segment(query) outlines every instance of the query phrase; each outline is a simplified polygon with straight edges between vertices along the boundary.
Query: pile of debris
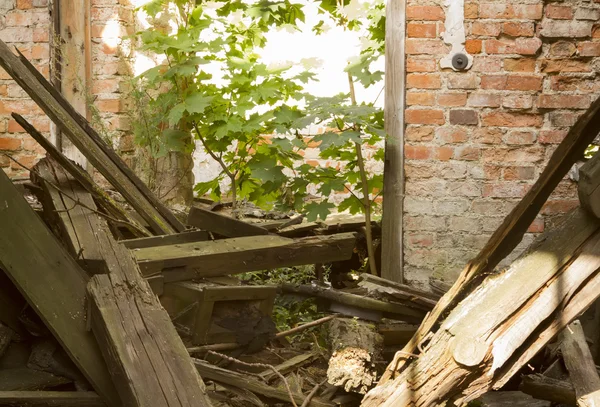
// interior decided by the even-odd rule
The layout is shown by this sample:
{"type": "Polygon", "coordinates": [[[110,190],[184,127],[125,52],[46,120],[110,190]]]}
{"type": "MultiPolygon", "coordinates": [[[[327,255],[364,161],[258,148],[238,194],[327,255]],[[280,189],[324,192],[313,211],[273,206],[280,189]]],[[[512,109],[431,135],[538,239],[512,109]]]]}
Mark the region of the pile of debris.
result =
{"type": "Polygon", "coordinates": [[[16,186],[0,171],[0,382],[0,405],[29,406],[260,406],[278,404],[301,406],[435,406],[451,402],[461,406],[476,399],[484,406],[550,406],[550,402],[586,406],[600,402],[600,382],[594,361],[600,353],[600,312],[592,307],[592,319],[575,321],[600,295],[600,199],[600,155],[581,168],[580,196],[584,209],[577,209],[559,226],[545,235],[506,270],[498,272],[494,268],[516,246],[550,194],[600,130],[600,101],[595,102],[565,137],[539,179],[453,286],[432,294],[363,273],[357,283],[326,285],[321,272],[314,284],[247,285],[234,276],[240,273],[311,264],[332,264],[338,271],[356,260],[361,222],[306,223],[300,217],[253,224],[197,206],[191,209],[185,225],[159,201],[91,127],[22,55],[14,55],[0,40],[0,63],[125,200],[129,209],[112,199],[86,172],[64,156],[19,114],[12,116],[48,153],[31,171],[31,183],[16,186]],[[275,298],[315,298],[328,316],[278,333],[272,317],[275,298]],[[308,343],[289,343],[294,334],[327,323],[328,350],[320,347],[318,337],[308,343]]]}

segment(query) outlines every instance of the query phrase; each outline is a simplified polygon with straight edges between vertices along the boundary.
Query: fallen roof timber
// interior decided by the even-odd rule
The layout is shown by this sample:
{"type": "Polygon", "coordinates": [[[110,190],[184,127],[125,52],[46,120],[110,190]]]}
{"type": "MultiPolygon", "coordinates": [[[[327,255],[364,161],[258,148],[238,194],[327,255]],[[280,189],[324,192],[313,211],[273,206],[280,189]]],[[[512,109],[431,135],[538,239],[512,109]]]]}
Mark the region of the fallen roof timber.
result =
{"type": "Polygon", "coordinates": [[[149,190],[143,183],[126,165],[122,160],[101,138],[73,108],[21,54],[19,58],[14,55],[6,44],[0,40],[0,64],[27,93],[84,155],[89,159],[92,164],[127,200],[150,225],[156,233],[172,234],[186,229],[175,217],[149,190]]]}
{"type": "Polygon", "coordinates": [[[190,211],[187,222],[190,225],[227,237],[237,237],[261,235],[265,235],[269,234],[268,230],[258,226],[227,216],[194,206],[190,211]]]}
{"type": "Polygon", "coordinates": [[[25,406],[30,407],[106,407],[106,405],[100,397],[96,393],[80,391],[75,392],[53,391],[0,391],[0,405],[3,406],[21,407],[25,406]]]}
{"type": "Polygon", "coordinates": [[[305,264],[323,263],[346,260],[351,258],[355,242],[355,236],[352,232],[334,235],[309,237],[295,240],[273,235],[236,238],[132,250],[145,277],[163,272],[166,282],[187,280],[195,278],[210,277],[305,264]]]}

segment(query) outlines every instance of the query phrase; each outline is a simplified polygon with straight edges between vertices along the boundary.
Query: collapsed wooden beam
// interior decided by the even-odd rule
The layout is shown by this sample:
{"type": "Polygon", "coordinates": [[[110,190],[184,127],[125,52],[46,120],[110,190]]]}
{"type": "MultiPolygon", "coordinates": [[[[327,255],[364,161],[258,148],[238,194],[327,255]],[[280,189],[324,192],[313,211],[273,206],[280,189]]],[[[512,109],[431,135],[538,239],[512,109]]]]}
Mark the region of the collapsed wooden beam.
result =
{"type": "Polygon", "coordinates": [[[225,275],[252,271],[307,264],[312,264],[316,261],[327,262],[346,260],[351,257],[355,242],[355,235],[350,233],[329,236],[318,236],[294,240],[273,235],[259,237],[245,237],[138,249],[132,251],[145,277],[162,272],[166,282],[170,282],[225,275]]]}
{"type": "Polygon", "coordinates": [[[396,378],[379,385],[369,392],[363,401],[363,406],[427,407],[451,400],[457,405],[466,404],[488,391],[500,388],[571,321],[588,308],[600,294],[597,287],[600,282],[600,221],[578,208],[567,217],[562,225],[538,238],[535,244],[505,271],[490,276],[451,311],[437,331],[420,343],[421,353],[417,356],[404,353],[403,358],[413,360],[396,378]]]}
{"type": "Polygon", "coordinates": [[[62,131],[85,156],[90,162],[125,198],[148,223],[157,234],[172,234],[186,229],[175,217],[151,192],[112,149],[101,138],[64,98],[21,54],[19,58],[14,55],[6,44],[0,40],[0,64],[62,131]]]}
{"type": "Polygon", "coordinates": [[[204,209],[196,207],[192,207],[187,220],[187,224],[222,236],[231,238],[235,237],[254,236],[265,235],[269,234],[267,229],[227,216],[204,209]]]}
{"type": "Polygon", "coordinates": [[[419,343],[425,338],[432,335],[442,316],[446,314],[463,298],[477,286],[477,282],[487,273],[491,273],[501,260],[506,256],[518,245],[529,226],[533,221],[552,192],[577,160],[582,157],[586,148],[600,132],[600,98],[598,98],[578,120],[555,150],[539,178],[523,198],[506,217],[500,227],[495,231],[477,257],[468,263],[461,273],[452,287],[440,300],[432,311],[424,320],[413,338],[394,359],[380,380],[380,385],[395,377],[405,369],[409,363],[401,354],[413,354],[417,352],[419,343]]]}
{"type": "Polygon", "coordinates": [[[519,390],[532,396],[537,399],[552,401],[553,402],[568,405],[576,405],[576,398],[575,391],[571,382],[551,378],[540,374],[530,375],[524,376],[520,385],[519,390]]]}
{"type": "Polygon", "coordinates": [[[45,391],[0,391],[0,405],[10,407],[21,407],[25,406],[30,407],[107,407],[103,400],[95,392],[45,391]]]}
{"type": "Polygon", "coordinates": [[[129,249],[136,249],[182,244],[209,240],[208,232],[204,231],[185,231],[177,234],[146,237],[138,238],[134,239],[122,240],[119,242],[129,249]]]}
{"type": "Polygon", "coordinates": [[[120,400],[114,387],[108,370],[94,337],[87,329],[85,305],[87,277],[73,258],[59,243],[23,197],[14,187],[4,172],[0,171],[0,224],[2,228],[0,235],[0,265],[31,306],[41,318],[97,392],[112,405],[119,405],[120,400]]]}

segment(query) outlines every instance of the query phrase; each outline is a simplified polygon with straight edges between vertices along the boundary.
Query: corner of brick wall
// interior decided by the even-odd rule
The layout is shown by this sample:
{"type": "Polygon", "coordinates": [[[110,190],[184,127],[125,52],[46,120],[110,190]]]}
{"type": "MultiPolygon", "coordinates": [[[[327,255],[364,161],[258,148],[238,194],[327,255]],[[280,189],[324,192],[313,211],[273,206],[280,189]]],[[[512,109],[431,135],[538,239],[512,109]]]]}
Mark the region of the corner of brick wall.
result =
{"type": "MultiPolygon", "coordinates": [[[[588,1],[568,0],[557,2],[543,2],[536,0],[512,0],[465,2],[466,50],[474,56],[473,67],[465,73],[439,69],[439,61],[449,50],[440,38],[444,28],[444,2],[409,0],[407,10],[407,95],[406,124],[405,272],[408,280],[425,286],[430,276],[452,281],[468,261],[478,252],[503,219],[535,181],[552,153],[573,123],[599,93],[600,85],[596,78],[600,53],[600,4],[588,1]]],[[[559,215],[578,205],[575,182],[564,179],[533,223],[519,248],[509,257],[513,258],[559,215]]]]}

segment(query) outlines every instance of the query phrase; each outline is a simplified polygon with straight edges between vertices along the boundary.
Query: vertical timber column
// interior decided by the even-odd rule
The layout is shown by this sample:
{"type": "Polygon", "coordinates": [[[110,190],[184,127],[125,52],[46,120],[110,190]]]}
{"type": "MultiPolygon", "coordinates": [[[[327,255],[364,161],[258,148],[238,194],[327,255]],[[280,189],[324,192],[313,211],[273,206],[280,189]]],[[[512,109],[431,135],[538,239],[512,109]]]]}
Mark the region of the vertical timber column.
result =
{"type": "Polygon", "coordinates": [[[404,120],[405,98],[405,40],[406,22],[405,18],[406,0],[387,0],[386,11],[385,60],[385,105],[384,109],[386,137],[385,148],[384,179],[383,217],[382,226],[382,277],[400,283],[404,283],[403,266],[403,209],[404,187],[404,120]]]}
{"type": "MultiPolygon", "coordinates": [[[[91,80],[91,43],[90,0],[56,0],[54,12],[58,14],[55,20],[58,24],[54,31],[59,33],[60,41],[54,46],[59,46],[60,64],[60,85],[61,91],[66,98],[81,115],[88,118],[89,109],[86,95],[90,92],[91,80]]],[[[59,144],[64,154],[87,169],[87,160],[69,140],[59,135],[60,139],[59,144]]]]}

